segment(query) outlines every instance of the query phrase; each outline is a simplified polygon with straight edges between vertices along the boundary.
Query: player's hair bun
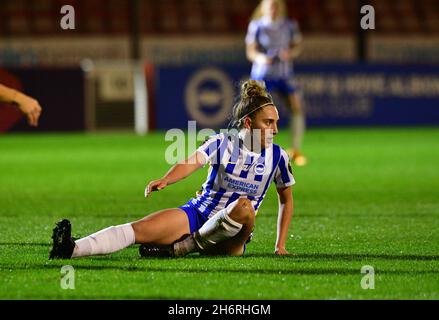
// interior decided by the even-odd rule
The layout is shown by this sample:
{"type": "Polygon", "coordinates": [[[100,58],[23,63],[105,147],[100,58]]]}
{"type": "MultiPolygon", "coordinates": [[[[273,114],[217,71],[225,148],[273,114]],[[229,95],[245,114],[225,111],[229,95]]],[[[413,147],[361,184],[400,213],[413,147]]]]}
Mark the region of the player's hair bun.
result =
{"type": "Polygon", "coordinates": [[[241,99],[243,100],[247,100],[253,97],[259,96],[262,97],[269,97],[269,95],[267,94],[264,82],[262,82],[254,80],[248,80],[244,82],[243,82],[241,86],[241,99]]]}
{"type": "Polygon", "coordinates": [[[254,116],[254,112],[269,104],[273,104],[273,100],[270,94],[266,90],[264,81],[248,80],[240,83],[240,92],[239,101],[235,103],[230,117],[229,128],[236,128],[240,129],[243,125],[243,119],[248,116],[254,116]]]}

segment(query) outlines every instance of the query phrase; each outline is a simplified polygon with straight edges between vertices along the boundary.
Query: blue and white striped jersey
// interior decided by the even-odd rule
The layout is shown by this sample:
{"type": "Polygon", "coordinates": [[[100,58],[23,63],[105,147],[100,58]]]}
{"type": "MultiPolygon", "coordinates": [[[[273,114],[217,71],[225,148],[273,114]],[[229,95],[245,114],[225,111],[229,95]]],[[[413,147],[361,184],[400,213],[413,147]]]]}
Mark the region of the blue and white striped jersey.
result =
{"type": "Polygon", "coordinates": [[[295,183],[287,153],[279,146],[274,144],[258,153],[248,150],[243,143],[236,143],[238,137],[222,133],[211,137],[197,149],[204,157],[209,166],[207,179],[203,185],[201,193],[190,201],[200,212],[210,217],[233,202],[241,197],[245,197],[250,200],[256,212],[260,207],[270,184],[274,180],[278,188],[294,185],[295,183]]]}
{"type": "MultiPolygon", "coordinates": [[[[277,57],[280,51],[288,49],[292,42],[297,42],[301,41],[302,36],[296,21],[288,19],[283,19],[273,22],[265,17],[261,18],[250,22],[245,40],[247,45],[254,43],[257,45],[257,50],[271,57],[277,57]]],[[[254,62],[252,67],[251,78],[256,80],[273,79],[287,79],[293,76],[293,62],[282,61],[278,58],[275,58],[273,63],[270,65],[254,62]]]]}

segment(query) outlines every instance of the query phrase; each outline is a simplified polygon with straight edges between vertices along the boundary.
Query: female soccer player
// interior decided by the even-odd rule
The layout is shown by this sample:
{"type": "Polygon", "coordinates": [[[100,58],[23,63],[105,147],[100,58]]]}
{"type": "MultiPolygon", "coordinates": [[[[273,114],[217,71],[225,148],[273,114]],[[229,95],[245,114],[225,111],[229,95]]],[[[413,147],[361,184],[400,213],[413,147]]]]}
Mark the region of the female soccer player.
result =
{"type": "Polygon", "coordinates": [[[279,201],[279,212],[275,253],[279,255],[288,254],[285,245],[289,226],[293,211],[293,202],[291,186],[295,183],[286,152],[272,142],[277,132],[278,113],[270,95],[266,92],[263,84],[253,80],[242,83],[240,100],[235,106],[233,112],[233,125],[240,130],[236,135],[222,133],[211,137],[189,158],[173,166],[163,178],[150,182],[145,191],[146,197],[152,192],[162,190],[168,186],[183,179],[209,162],[209,172],[200,194],[179,208],[166,209],[152,214],[136,222],[110,227],[76,241],[71,238],[71,226],[69,220],[63,220],[57,224],[53,232],[53,246],[49,258],[69,258],[111,253],[135,244],[143,244],[140,248],[140,255],[145,256],[182,256],[195,251],[212,255],[242,255],[253,229],[256,212],[260,207],[271,182],[275,180],[279,201]]]}
{"type": "Polygon", "coordinates": [[[283,0],[262,0],[253,15],[248,30],[246,37],[246,51],[248,59],[253,63],[251,74],[251,78],[257,80],[264,80],[266,84],[267,90],[273,94],[278,93],[285,101],[289,107],[291,114],[290,124],[292,139],[292,150],[288,150],[288,153],[297,166],[301,166],[306,164],[306,158],[300,151],[305,129],[305,120],[304,109],[301,97],[294,80],[293,61],[300,54],[302,37],[297,24],[295,21],[287,19],[286,14],[286,7],[283,0]]]}

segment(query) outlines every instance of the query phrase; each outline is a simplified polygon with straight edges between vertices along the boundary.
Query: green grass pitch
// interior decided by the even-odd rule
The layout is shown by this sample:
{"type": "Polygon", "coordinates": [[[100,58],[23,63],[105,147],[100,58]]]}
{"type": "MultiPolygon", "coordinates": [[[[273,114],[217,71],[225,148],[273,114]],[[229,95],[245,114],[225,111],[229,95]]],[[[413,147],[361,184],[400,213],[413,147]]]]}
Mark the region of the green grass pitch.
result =
{"type": "MultiPolygon", "coordinates": [[[[195,255],[179,259],[140,259],[136,246],[111,255],[60,261],[49,261],[50,237],[55,222],[65,217],[72,221],[74,236],[83,236],[108,226],[136,220],[159,209],[181,205],[194,195],[206,176],[206,169],[144,200],[143,193],[146,182],[159,177],[169,168],[164,159],[164,151],[168,143],[161,132],[142,137],[129,134],[4,135],[0,137],[0,299],[276,299],[439,299],[439,128],[384,129],[314,129],[307,133],[304,150],[309,157],[309,165],[302,168],[293,168],[297,182],[294,188],[295,212],[287,245],[293,257],[276,257],[273,253],[276,231],[277,201],[275,189],[271,187],[257,217],[254,241],[250,243],[244,257],[202,257],[195,255]],[[72,265],[75,269],[75,290],[62,290],[60,285],[62,265],[72,265]],[[363,290],[360,285],[363,275],[360,270],[366,264],[375,269],[375,289],[363,290]]],[[[286,130],[278,135],[276,142],[284,146],[289,145],[286,130]]]]}

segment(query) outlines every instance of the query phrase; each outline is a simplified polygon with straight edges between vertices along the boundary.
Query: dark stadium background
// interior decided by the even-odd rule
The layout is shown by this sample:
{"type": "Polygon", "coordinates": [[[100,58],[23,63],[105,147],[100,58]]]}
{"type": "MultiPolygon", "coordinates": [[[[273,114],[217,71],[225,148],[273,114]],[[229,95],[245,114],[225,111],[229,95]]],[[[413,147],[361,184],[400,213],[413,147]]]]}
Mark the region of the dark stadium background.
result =
{"type": "MultiPolygon", "coordinates": [[[[248,76],[250,65],[245,59],[244,38],[251,13],[258,3],[257,0],[234,1],[212,0],[91,0],[87,1],[49,0],[3,0],[0,11],[0,64],[4,71],[17,78],[24,91],[36,97],[44,107],[45,113],[38,131],[51,131],[133,129],[135,125],[134,99],[139,92],[133,78],[138,67],[143,70],[148,98],[141,107],[147,107],[149,116],[139,120],[149,124],[141,132],[157,128],[166,129],[177,125],[162,119],[175,110],[183,122],[192,116],[185,111],[189,107],[184,98],[184,91],[192,76],[205,67],[216,67],[233,81],[228,85],[235,90],[240,78],[248,76]],[[75,30],[63,30],[59,24],[63,15],[59,12],[63,5],[72,5],[75,10],[75,30]]],[[[388,73],[408,82],[411,74],[437,77],[439,22],[438,2],[433,0],[365,1],[339,0],[288,0],[288,16],[297,19],[304,36],[304,51],[296,63],[298,77],[306,75],[325,81],[327,76],[338,74],[340,78],[351,75],[365,75],[363,86],[372,81],[366,75],[388,73]],[[375,30],[363,30],[360,26],[360,7],[371,4],[375,10],[375,30]],[[407,64],[412,68],[402,75],[407,64]],[[375,66],[372,72],[365,64],[375,66]]],[[[309,125],[351,125],[439,124],[437,86],[427,92],[414,90],[409,96],[381,95],[385,102],[369,101],[377,96],[366,91],[351,93],[346,97],[340,92],[328,98],[329,85],[318,93],[306,89],[314,84],[306,79],[301,82],[307,104],[309,125]],[[336,104],[355,109],[358,99],[366,103],[370,111],[361,115],[337,110],[336,104]],[[388,111],[390,103],[399,103],[401,112],[388,111]],[[398,116],[399,121],[389,121],[389,117],[398,116]],[[373,113],[383,112],[384,116],[373,117],[373,113]]],[[[211,83],[208,74],[196,95],[206,89],[215,94],[225,94],[217,78],[211,83]]],[[[197,107],[208,116],[222,109],[230,110],[231,106],[226,104],[211,105],[203,109],[202,100],[197,107]]],[[[9,127],[15,131],[31,130],[22,122],[14,125],[13,116],[10,125],[3,124],[3,132],[9,127]]],[[[225,125],[214,121],[210,126],[219,127],[225,125]]]]}

